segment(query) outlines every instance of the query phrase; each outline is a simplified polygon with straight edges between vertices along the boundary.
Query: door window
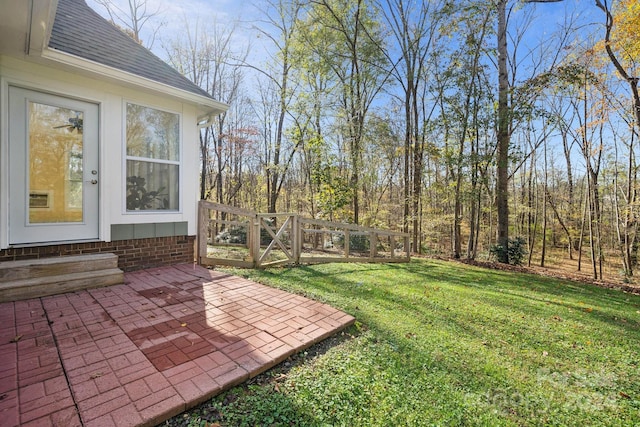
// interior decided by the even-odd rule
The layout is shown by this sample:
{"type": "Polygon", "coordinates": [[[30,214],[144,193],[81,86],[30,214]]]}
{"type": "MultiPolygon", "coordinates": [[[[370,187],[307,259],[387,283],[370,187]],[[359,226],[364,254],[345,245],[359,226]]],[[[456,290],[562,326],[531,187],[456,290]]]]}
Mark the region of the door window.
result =
{"type": "Polygon", "coordinates": [[[83,193],[82,188],[83,166],[83,112],[65,108],[29,101],[28,118],[29,202],[29,224],[46,223],[83,222],[83,193]]]}

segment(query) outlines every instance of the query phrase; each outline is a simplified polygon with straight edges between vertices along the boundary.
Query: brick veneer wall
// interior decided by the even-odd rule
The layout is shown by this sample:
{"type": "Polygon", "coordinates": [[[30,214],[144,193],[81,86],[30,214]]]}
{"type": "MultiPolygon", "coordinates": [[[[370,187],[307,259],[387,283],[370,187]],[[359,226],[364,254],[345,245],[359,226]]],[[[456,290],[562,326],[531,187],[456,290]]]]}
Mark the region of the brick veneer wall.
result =
{"type": "Polygon", "coordinates": [[[126,240],[107,242],[94,242],[32,247],[14,248],[0,250],[0,261],[20,260],[107,252],[116,254],[119,258],[118,267],[125,271],[130,271],[147,268],[184,263],[192,263],[195,258],[194,248],[195,236],[172,236],[168,237],[162,237],[126,240]]]}

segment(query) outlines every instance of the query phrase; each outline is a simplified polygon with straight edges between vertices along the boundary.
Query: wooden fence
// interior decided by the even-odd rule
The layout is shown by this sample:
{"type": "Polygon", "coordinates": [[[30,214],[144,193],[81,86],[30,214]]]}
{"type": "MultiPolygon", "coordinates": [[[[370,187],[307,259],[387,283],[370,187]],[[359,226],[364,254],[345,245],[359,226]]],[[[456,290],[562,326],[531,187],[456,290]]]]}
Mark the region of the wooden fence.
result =
{"type": "Polygon", "coordinates": [[[203,265],[223,265],[250,268],[262,268],[286,264],[306,264],[336,262],[410,262],[410,234],[365,227],[350,224],[308,219],[292,213],[260,213],[207,201],[199,201],[198,262],[203,265]]]}

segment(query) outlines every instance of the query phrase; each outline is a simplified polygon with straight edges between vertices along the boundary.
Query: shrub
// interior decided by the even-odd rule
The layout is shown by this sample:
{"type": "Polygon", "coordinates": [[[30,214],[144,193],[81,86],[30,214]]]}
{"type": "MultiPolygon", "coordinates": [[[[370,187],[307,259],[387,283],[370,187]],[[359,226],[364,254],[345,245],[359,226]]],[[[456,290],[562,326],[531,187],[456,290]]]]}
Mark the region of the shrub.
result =
{"type": "MultiPolygon", "coordinates": [[[[215,242],[226,244],[246,244],[248,231],[247,226],[240,226],[232,225],[227,229],[218,233],[215,237],[215,242]]],[[[263,227],[260,228],[260,242],[263,247],[270,244],[273,239],[267,230],[263,227]]],[[[290,234],[287,230],[280,234],[279,240],[286,245],[290,245],[290,234]]],[[[273,219],[267,218],[263,220],[269,228],[270,227],[275,234],[277,231],[273,219]]]]}
{"type": "MultiPolygon", "coordinates": [[[[519,236],[508,240],[508,248],[506,248],[507,253],[508,257],[508,263],[512,265],[522,265],[523,259],[529,253],[526,249],[526,241],[523,237],[519,236]]],[[[493,245],[490,249],[490,254],[499,260],[499,259],[503,259],[505,248],[501,245],[493,245]]]]}
{"type": "Polygon", "coordinates": [[[247,232],[246,227],[237,226],[233,226],[228,229],[219,233],[214,240],[219,243],[234,244],[247,244],[247,232]]]}
{"type": "MultiPolygon", "coordinates": [[[[370,239],[368,235],[350,235],[349,240],[349,245],[350,251],[365,252],[370,250],[370,239]]],[[[335,245],[341,248],[344,248],[344,235],[340,234],[334,240],[335,245]]]]}

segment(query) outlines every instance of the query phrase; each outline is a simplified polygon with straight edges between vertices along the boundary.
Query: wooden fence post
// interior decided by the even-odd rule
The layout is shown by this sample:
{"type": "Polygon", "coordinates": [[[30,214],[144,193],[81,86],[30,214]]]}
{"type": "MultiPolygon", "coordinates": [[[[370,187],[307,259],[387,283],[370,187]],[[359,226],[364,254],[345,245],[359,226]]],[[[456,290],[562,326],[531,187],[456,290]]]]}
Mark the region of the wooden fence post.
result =
{"type": "Polygon", "coordinates": [[[208,215],[209,211],[202,202],[198,202],[198,234],[197,238],[198,242],[197,249],[197,261],[198,265],[201,261],[201,258],[207,257],[207,241],[209,224],[208,215]]]}
{"type": "Polygon", "coordinates": [[[377,234],[374,232],[370,231],[369,233],[370,241],[370,256],[371,260],[375,259],[377,255],[377,234]]]}
{"type": "Polygon", "coordinates": [[[298,220],[298,214],[292,214],[291,219],[291,246],[293,261],[297,265],[299,262],[301,249],[300,234],[301,234],[300,230],[300,226],[298,220]]]}
{"type": "Polygon", "coordinates": [[[407,234],[404,238],[404,243],[405,257],[409,260],[410,260],[411,254],[410,240],[410,236],[408,235],[407,234]]]}
{"type": "Polygon", "coordinates": [[[395,254],[395,237],[392,235],[389,236],[390,254],[390,258],[393,259],[395,254]]]}
{"type": "Polygon", "coordinates": [[[250,233],[251,247],[250,254],[254,267],[259,267],[260,265],[260,219],[257,214],[252,217],[253,224],[250,224],[250,233]]]}
{"type": "Polygon", "coordinates": [[[344,244],[345,258],[349,258],[350,246],[350,236],[349,229],[345,228],[344,231],[344,244]]]}

